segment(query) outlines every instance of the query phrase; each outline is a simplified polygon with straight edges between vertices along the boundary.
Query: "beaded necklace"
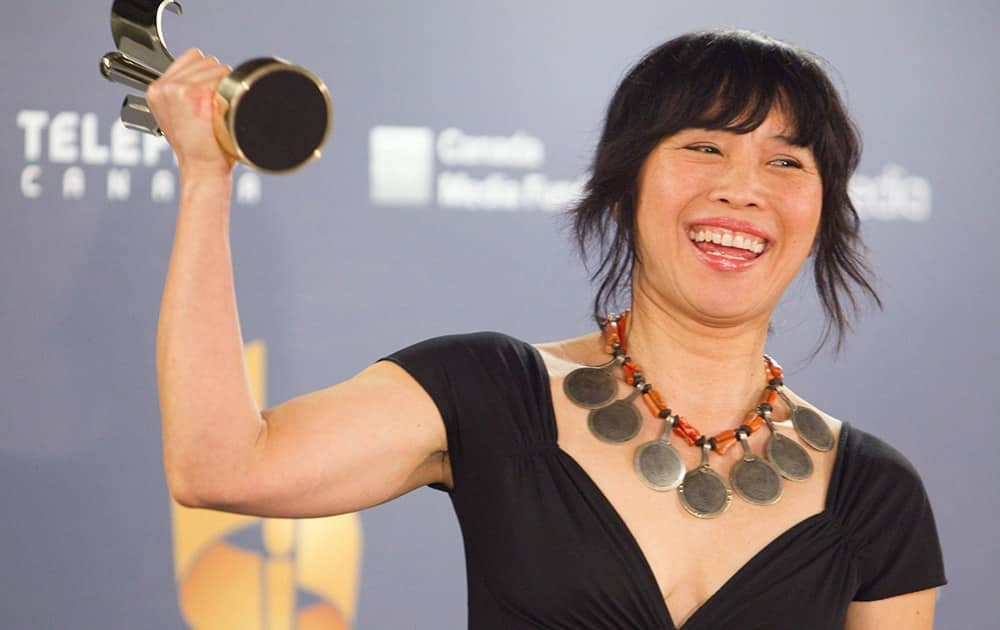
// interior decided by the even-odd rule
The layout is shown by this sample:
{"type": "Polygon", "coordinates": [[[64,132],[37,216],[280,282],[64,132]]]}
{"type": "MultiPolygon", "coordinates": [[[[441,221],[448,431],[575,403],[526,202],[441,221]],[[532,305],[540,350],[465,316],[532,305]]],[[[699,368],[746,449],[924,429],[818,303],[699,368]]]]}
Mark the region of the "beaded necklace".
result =
{"type": "Polygon", "coordinates": [[[797,481],[809,478],[813,471],[813,463],[807,451],[796,441],[776,431],[771,418],[774,403],[780,395],[790,408],[793,426],[803,441],[816,450],[827,451],[833,447],[833,436],[825,421],[811,408],[795,404],[785,393],[782,368],[769,355],[763,357],[768,379],[761,402],[754,408],[752,419],[733,428],[708,437],[672,410],[645,377],[642,369],[629,355],[626,348],[626,333],[629,315],[627,310],[620,314],[611,315],[601,323],[606,352],[613,358],[603,365],[575,369],[564,379],[564,392],[573,403],[589,410],[588,425],[592,434],[599,440],[610,443],[626,443],[637,435],[642,427],[642,416],[634,403],[640,396],[651,413],[666,423],[660,437],[639,446],[635,452],[634,465],[640,480],[651,489],[662,491],[677,489],[683,508],[698,518],[714,518],[726,511],[731,504],[732,492],[720,475],[710,468],[709,451],[722,455],[738,441],[743,449],[742,459],[733,466],[729,476],[733,490],[744,500],[759,505],[773,504],[782,497],[783,478],[797,481]],[[669,439],[671,433],[681,436],[687,444],[701,449],[701,463],[687,472],[679,455],[669,439]],[[765,459],[754,456],[749,445],[749,436],[766,425],[770,433],[765,459]],[[612,372],[620,365],[625,382],[634,389],[624,399],[617,399],[617,380],[612,372]]]}

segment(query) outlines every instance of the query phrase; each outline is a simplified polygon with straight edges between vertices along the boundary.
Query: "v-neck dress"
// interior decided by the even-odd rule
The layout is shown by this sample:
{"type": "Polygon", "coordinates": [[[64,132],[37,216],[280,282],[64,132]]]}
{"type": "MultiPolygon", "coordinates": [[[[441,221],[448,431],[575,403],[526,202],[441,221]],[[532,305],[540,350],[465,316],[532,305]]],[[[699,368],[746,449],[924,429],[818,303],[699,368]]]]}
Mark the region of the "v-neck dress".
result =
{"type": "MultiPolygon", "coordinates": [[[[576,630],[676,630],[651,568],[626,524],[596,484],[573,458],[559,447],[548,373],[538,351],[529,344],[499,333],[475,333],[429,339],[385,357],[405,369],[433,398],[445,423],[453,482],[450,497],[462,531],[466,559],[469,627],[473,630],[561,629],[576,630]]],[[[753,557],[683,624],[684,630],[815,630],[843,628],[847,605],[853,600],[875,600],[946,584],[941,553],[932,512],[920,477],[904,456],[879,439],[845,422],[842,427],[824,511],[809,517],[786,530],[753,557]]]]}

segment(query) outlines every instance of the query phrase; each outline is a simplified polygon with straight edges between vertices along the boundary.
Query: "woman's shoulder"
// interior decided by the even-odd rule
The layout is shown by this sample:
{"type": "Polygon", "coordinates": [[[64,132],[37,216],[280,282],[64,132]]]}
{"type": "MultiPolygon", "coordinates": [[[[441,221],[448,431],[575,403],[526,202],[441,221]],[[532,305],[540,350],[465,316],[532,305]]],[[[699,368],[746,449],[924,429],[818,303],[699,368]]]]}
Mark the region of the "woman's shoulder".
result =
{"type": "Polygon", "coordinates": [[[831,487],[834,511],[848,538],[853,541],[860,583],[854,599],[864,601],[874,600],[945,584],[942,554],[933,511],[921,476],[909,458],[887,440],[852,424],[843,425],[846,439],[839,483],[831,487]]]}
{"type": "Polygon", "coordinates": [[[550,341],[532,344],[545,363],[551,377],[556,378],[563,377],[571,371],[582,366],[595,366],[604,363],[608,360],[608,356],[603,353],[603,342],[599,331],[579,336],[555,341],[550,341]]]}
{"type": "Polygon", "coordinates": [[[926,489],[920,474],[909,458],[888,440],[859,427],[853,422],[844,422],[841,428],[840,451],[829,489],[828,505],[852,539],[864,547],[876,541],[880,541],[905,519],[908,527],[928,531],[934,536],[933,518],[926,489]]]}
{"type": "Polygon", "coordinates": [[[918,486],[922,492],[922,481],[919,473],[910,459],[899,449],[888,440],[850,423],[845,457],[848,461],[847,467],[855,479],[863,479],[868,483],[887,488],[896,487],[901,490],[918,486]]]}

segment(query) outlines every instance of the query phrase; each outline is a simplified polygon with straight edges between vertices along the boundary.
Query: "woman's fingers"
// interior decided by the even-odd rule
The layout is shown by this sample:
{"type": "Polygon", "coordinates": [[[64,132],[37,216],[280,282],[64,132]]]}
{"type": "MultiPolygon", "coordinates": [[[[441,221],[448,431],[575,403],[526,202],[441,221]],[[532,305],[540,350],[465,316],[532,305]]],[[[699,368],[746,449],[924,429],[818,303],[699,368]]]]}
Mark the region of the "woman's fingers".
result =
{"type": "Polygon", "coordinates": [[[175,73],[169,76],[163,75],[168,80],[174,82],[189,82],[192,75],[202,73],[206,70],[218,67],[225,67],[214,57],[206,57],[187,64],[175,73]]]}
{"type": "Polygon", "coordinates": [[[171,77],[181,71],[187,66],[204,58],[202,51],[196,48],[191,48],[178,57],[171,63],[163,74],[161,78],[171,77]]]}
{"type": "Polygon", "coordinates": [[[175,81],[190,85],[208,82],[212,82],[216,84],[224,77],[230,73],[231,69],[223,65],[217,65],[213,66],[195,69],[187,73],[182,77],[178,77],[175,81]]]}

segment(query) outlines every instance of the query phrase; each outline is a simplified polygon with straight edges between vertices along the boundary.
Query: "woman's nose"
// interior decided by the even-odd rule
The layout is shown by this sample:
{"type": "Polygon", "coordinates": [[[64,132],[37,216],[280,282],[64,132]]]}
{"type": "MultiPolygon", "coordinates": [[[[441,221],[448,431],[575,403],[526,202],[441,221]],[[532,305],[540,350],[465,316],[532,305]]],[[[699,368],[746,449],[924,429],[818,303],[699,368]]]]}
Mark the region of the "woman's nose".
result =
{"type": "Polygon", "coordinates": [[[756,166],[751,164],[731,162],[724,167],[720,173],[710,194],[711,199],[734,208],[763,208],[764,196],[763,184],[756,166]]]}

